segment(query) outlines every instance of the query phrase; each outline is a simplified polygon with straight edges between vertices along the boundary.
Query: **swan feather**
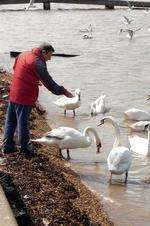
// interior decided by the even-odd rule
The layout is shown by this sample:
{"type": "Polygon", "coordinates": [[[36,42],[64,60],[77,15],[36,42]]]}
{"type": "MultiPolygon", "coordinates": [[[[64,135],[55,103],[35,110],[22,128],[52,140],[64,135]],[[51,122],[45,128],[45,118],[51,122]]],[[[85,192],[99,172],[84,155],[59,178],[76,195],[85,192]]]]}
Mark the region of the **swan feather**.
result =
{"type": "Polygon", "coordinates": [[[129,120],[134,120],[139,121],[150,120],[150,113],[146,111],[134,108],[132,108],[124,112],[125,118],[127,118],[129,120]]]}
{"type": "Polygon", "coordinates": [[[133,135],[135,136],[129,136],[129,140],[130,146],[131,151],[132,151],[138,154],[146,156],[148,153],[148,139],[141,137],[137,135],[133,135]]]}
{"type": "Polygon", "coordinates": [[[91,114],[93,115],[102,114],[106,112],[105,100],[106,96],[107,95],[102,95],[94,101],[91,105],[91,114]]]}
{"type": "Polygon", "coordinates": [[[129,126],[132,130],[137,132],[144,131],[145,130],[145,126],[150,122],[148,121],[139,121],[130,125],[129,126]]]}
{"type": "Polygon", "coordinates": [[[107,160],[108,166],[109,171],[110,171],[115,174],[121,174],[128,170],[131,164],[132,159],[131,156],[129,149],[125,147],[122,146],[118,146],[120,147],[113,148],[108,156],[107,160]]]}
{"type": "Polygon", "coordinates": [[[92,127],[86,127],[83,132],[83,133],[75,129],[70,127],[66,127],[62,126],[63,127],[60,127],[53,129],[44,136],[38,139],[33,139],[30,141],[45,143],[55,146],[62,150],[65,149],[70,150],[68,149],[85,148],[91,146],[92,140],[88,133],[91,131],[94,135],[96,144],[97,144],[97,151],[99,150],[100,146],[101,143],[96,130],[92,127]]]}
{"type": "Polygon", "coordinates": [[[80,93],[81,93],[79,89],[76,89],[75,92],[75,96],[71,98],[66,97],[62,97],[60,98],[54,102],[57,106],[66,110],[73,110],[80,107],[81,106],[80,93]]]}

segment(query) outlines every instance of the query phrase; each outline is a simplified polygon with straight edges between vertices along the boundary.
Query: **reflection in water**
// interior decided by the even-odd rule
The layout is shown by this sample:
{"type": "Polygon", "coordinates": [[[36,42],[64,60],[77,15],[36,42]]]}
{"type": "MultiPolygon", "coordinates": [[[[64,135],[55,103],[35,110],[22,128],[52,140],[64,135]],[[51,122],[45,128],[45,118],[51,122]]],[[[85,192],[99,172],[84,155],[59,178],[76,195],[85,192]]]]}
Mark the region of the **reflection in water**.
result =
{"type": "MultiPolygon", "coordinates": [[[[69,112],[65,118],[62,111],[57,108],[53,103],[58,97],[53,95],[42,87],[39,99],[48,113],[48,120],[52,128],[64,125],[83,131],[86,126],[90,125],[96,127],[103,115],[98,115],[94,117],[90,117],[90,103],[102,94],[106,94],[111,110],[105,115],[111,115],[115,117],[119,123],[123,145],[124,144],[128,145],[128,136],[130,130],[124,120],[123,112],[133,107],[149,111],[149,102],[145,101],[145,97],[149,94],[149,76],[150,72],[149,61],[150,57],[149,46],[149,34],[146,28],[149,26],[150,14],[143,15],[142,10],[132,10],[133,23],[136,27],[143,26],[142,32],[137,32],[132,41],[123,36],[119,36],[118,31],[124,26],[121,20],[122,16],[129,13],[125,8],[107,11],[102,6],[95,10],[90,6],[55,4],[50,12],[41,10],[42,6],[39,3],[34,11],[22,11],[26,5],[1,5],[0,12],[0,24],[1,64],[3,64],[10,70],[14,59],[9,58],[9,50],[21,51],[32,47],[44,41],[50,41],[55,48],[56,52],[65,53],[76,53],[80,55],[79,57],[69,58],[63,58],[55,57],[48,64],[48,68],[53,78],[68,89],[73,90],[80,88],[82,92],[82,102],[81,107],[77,109],[75,118],[69,112]],[[79,31],[79,27],[86,27],[92,23],[93,33],[93,39],[83,39],[79,31]],[[14,27],[17,22],[14,30],[9,28],[14,27]],[[83,10],[83,8],[89,9],[93,10],[83,10]],[[57,10],[59,7],[64,10],[57,10]]],[[[83,182],[94,191],[103,202],[107,211],[118,226],[149,226],[150,218],[150,203],[148,198],[150,195],[150,158],[133,155],[133,163],[129,175],[128,182],[126,186],[122,182],[125,180],[123,175],[114,177],[113,184],[109,184],[108,179],[109,179],[106,159],[111,149],[114,138],[114,132],[112,126],[107,125],[97,129],[102,142],[101,154],[97,155],[93,144],[90,148],[83,149],[71,150],[71,160],[68,164],[79,174],[83,182]]],[[[143,137],[147,136],[147,132],[142,132],[143,137]]]]}

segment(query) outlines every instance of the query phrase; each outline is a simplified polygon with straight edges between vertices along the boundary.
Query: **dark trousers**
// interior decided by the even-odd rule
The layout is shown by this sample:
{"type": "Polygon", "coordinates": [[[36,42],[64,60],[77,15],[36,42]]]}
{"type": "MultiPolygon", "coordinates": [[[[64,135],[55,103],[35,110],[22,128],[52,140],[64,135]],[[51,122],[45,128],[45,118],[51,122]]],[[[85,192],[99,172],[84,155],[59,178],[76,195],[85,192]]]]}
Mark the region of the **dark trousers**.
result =
{"type": "Polygon", "coordinates": [[[29,132],[29,119],[32,107],[32,106],[23,105],[10,102],[9,103],[7,111],[5,125],[3,143],[4,144],[3,146],[4,150],[13,151],[15,143],[14,142],[13,137],[14,139],[14,134],[17,128],[18,135],[18,138],[19,144],[21,147],[21,151],[25,151],[24,152],[28,151],[29,147],[29,139],[30,141],[29,132]]]}

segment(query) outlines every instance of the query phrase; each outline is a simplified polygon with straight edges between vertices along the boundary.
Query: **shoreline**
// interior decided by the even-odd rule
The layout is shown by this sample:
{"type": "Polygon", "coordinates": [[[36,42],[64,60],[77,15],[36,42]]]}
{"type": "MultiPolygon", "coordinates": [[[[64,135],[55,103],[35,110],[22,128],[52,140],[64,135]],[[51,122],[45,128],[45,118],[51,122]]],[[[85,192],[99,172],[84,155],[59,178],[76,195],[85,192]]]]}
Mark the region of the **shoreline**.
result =
{"type": "MultiPolygon", "coordinates": [[[[6,165],[1,166],[1,172],[8,173],[11,177],[16,188],[19,193],[22,200],[25,205],[27,213],[30,217],[32,222],[26,226],[62,225],[63,226],[89,225],[98,226],[109,226],[114,224],[109,218],[108,214],[104,210],[103,206],[97,196],[84,185],[79,178],[79,176],[75,172],[65,165],[65,161],[60,159],[58,151],[56,148],[44,145],[36,144],[36,150],[37,156],[30,160],[25,158],[23,154],[19,153],[15,153],[12,155],[7,157],[7,161],[6,165]]],[[[30,129],[31,137],[34,138],[38,137],[51,129],[50,128],[46,119],[46,113],[39,104],[33,108],[30,122],[30,129]]],[[[0,77],[1,75],[0,87],[3,87],[3,93],[0,93],[2,100],[0,114],[1,121],[0,126],[0,133],[3,133],[3,127],[6,111],[7,98],[2,98],[8,94],[11,78],[10,74],[0,69],[0,77]]]]}

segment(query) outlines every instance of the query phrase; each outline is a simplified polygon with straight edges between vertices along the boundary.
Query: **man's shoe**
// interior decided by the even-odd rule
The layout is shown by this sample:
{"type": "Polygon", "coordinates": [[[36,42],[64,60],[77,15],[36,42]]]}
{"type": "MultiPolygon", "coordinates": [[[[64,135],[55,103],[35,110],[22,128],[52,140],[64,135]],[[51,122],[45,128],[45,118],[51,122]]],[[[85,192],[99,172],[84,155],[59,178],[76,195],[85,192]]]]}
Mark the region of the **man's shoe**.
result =
{"type": "Polygon", "coordinates": [[[21,149],[21,152],[24,153],[27,158],[32,158],[37,156],[36,152],[35,154],[34,151],[30,148],[26,149],[21,149]]]}
{"type": "Polygon", "coordinates": [[[5,148],[2,148],[2,153],[5,154],[10,154],[14,153],[18,151],[16,148],[10,149],[6,148],[8,149],[5,148]]]}

